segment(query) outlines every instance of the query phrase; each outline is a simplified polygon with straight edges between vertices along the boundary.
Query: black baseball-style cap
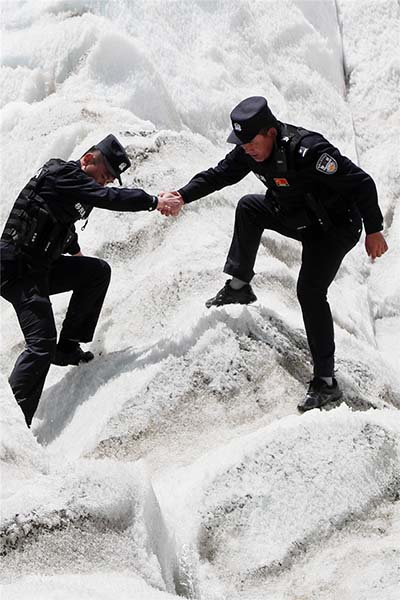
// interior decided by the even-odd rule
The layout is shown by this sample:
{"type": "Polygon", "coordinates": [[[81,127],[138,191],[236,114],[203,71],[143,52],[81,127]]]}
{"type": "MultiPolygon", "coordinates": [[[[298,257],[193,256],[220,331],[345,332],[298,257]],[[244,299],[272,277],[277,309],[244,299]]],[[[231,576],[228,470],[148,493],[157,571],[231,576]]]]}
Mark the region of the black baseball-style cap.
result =
{"type": "Polygon", "coordinates": [[[232,143],[238,145],[248,143],[265,127],[277,127],[277,120],[269,108],[267,101],[264,97],[254,96],[245,99],[238,104],[232,111],[230,115],[232,123],[233,130],[227,139],[227,143],[232,143]]]}
{"type": "Polygon", "coordinates": [[[122,183],[120,175],[131,166],[131,162],[128,157],[124,148],[113,134],[109,134],[102,140],[95,145],[95,148],[100,151],[103,155],[106,166],[111,175],[118,179],[120,186],[122,183]]]}

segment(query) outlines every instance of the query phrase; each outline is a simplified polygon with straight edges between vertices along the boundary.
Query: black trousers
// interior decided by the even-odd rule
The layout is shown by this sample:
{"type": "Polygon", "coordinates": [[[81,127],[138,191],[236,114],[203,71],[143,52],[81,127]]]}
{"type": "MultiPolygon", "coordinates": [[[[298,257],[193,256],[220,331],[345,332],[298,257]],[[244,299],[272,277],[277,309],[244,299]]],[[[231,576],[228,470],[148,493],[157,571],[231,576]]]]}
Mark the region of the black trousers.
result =
{"type": "Polygon", "coordinates": [[[327,291],[337,272],[345,255],[355,246],[360,237],[362,225],[360,216],[354,208],[336,219],[335,224],[326,232],[317,226],[300,231],[288,228],[278,216],[272,212],[265,197],[261,195],[247,195],[240,199],[236,210],[234,234],[224,269],[225,273],[247,282],[251,280],[254,274],[254,265],[262,234],[265,229],[273,230],[302,243],[302,261],[297,284],[297,295],[302,311],[305,328],[314,366],[314,376],[331,377],[334,371],[334,354],[335,350],[333,322],[329,304],[327,300],[327,291]]]}
{"type": "Polygon", "coordinates": [[[5,250],[2,257],[2,284],[1,295],[12,304],[16,312],[26,345],[25,349],[18,358],[9,379],[14,395],[24,414],[26,421],[29,427],[38,404],[48,371],[56,351],[57,336],[53,312],[49,296],[55,294],[69,291],[73,291],[59,337],[82,342],[90,342],[93,336],[110,280],[111,270],[108,264],[101,259],[89,257],[62,256],[55,262],[49,271],[33,271],[26,268],[19,269],[17,260],[5,250]]]}

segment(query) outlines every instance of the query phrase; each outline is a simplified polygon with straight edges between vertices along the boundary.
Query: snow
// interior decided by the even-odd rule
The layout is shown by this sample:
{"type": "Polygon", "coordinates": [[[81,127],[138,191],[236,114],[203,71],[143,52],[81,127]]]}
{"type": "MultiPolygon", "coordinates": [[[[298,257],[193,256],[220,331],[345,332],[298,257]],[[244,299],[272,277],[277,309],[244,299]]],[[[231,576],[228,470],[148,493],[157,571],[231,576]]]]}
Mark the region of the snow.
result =
{"type": "MultiPolygon", "coordinates": [[[[359,2],[348,0],[236,0],[121,0],[112,3],[99,0],[3,0],[0,5],[2,21],[1,71],[1,217],[3,222],[20,188],[49,157],[75,158],[111,131],[126,145],[133,164],[123,181],[152,193],[180,187],[197,171],[215,165],[229,149],[225,143],[231,107],[248,95],[265,95],[280,119],[320,131],[376,179],[390,252],[374,263],[367,258],[362,242],[347,256],[329,293],[335,323],[338,377],[345,392],[343,404],[299,417],[295,405],[312,370],[295,291],[301,249],[296,242],[266,231],[257,258],[254,286],[259,300],[253,306],[206,310],[203,303],[224,283],[222,269],[231,238],[236,202],[242,195],[263,190],[254,176],[185,208],[177,219],[165,219],[159,214],[94,211],[80,240],[84,253],[104,257],[113,267],[112,281],[93,344],[94,362],[77,368],[52,367],[30,432],[5,380],[23,346],[13,308],[1,301],[1,492],[2,596],[6,599],[164,599],[183,596],[205,600],[397,600],[400,592],[400,514],[398,505],[400,473],[400,290],[399,61],[396,51],[400,10],[395,0],[359,2]]],[[[52,297],[58,327],[61,323],[69,297],[52,297]]]]}
{"type": "Polygon", "coordinates": [[[116,597],[122,600],[130,600],[135,597],[144,600],[170,600],[175,597],[167,593],[158,591],[146,584],[142,579],[133,576],[128,572],[125,576],[96,573],[88,575],[67,575],[55,577],[43,576],[32,576],[22,578],[18,584],[4,586],[4,599],[11,600],[30,600],[35,597],[44,600],[70,600],[77,597],[81,600],[90,600],[94,598],[98,600],[105,600],[116,597]]]}

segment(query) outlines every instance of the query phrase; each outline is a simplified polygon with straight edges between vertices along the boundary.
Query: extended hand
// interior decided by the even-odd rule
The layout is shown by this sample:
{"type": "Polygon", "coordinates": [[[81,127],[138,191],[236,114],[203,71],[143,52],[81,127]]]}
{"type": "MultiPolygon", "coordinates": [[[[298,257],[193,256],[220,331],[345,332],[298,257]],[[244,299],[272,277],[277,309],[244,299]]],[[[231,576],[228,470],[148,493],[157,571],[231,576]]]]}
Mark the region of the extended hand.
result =
{"type": "Polygon", "coordinates": [[[384,237],[381,232],[377,232],[366,235],[365,242],[365,246],[367,254],[373,259],[381,256],[388,250],[388,246],[386,242],[384,237]]]}
{"type": "Polygon", "coordinates": [[[179,213],[184,203],[183,199],[180,193],[176,191],[171,192],[161,192],[158,196],[158,203],[157,210],[165,216],[177,216],[179,213]]]}

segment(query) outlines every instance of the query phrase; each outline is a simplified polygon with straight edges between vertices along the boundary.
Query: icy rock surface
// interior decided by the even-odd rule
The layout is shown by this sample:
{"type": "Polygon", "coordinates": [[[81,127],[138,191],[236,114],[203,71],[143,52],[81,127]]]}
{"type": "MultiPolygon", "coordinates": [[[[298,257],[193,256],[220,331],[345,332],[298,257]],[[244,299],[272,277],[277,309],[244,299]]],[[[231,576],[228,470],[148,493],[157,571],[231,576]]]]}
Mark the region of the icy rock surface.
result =
{"type": "MultiPolygon", "coordinates": [[[[113,131],[125,145],[133,163],[123,182],[153,193],[182,186],[195,173],[216,164],[230,148],[225,144],[231,107],[248,95],[264,94],[280,119],[320,131],[375,178],[390,252],[371,264],[361,243],[346,258],[329,292],[336,332],[338,378],[344,390],[343,405],[299,417],[295,408],[312,371],[295,290],[301,250],[297,243],[271,232],[264,233],[256,265],[256,305],[207,311],[203,303],[223,285],[222,269],[232,233],[235,204],[243,194],[263,191],[254,176],[186,207],[177,219],[165,219],[159,214],[94,211],[84,232],[77,229],[84,254],[104,257],[113,267],[112,282],[93,344],[94,362],[78,368],[52,368],[30,432],[5,380],[23,346],[13,309],[2,300],[2,337],[1,498],[2,598],[45,600],[52,598],[161,600],[181,596],[205,600],[395,600],[400,596],[400,448],[400,345],[400,293],[399,64],[395,42],[399,35],[399,7],[395,0],[356,2],[349,0],[218,0],[121,0],[112,3],[101,0],[3,0],[0,4],[2,21],[1,70],[1,217],[3,223],[20,188],[48,157],[75,159],[100,138],[113,131]]],[[[61,324],[69,298],[65,294],[52,299],[57,325],[61,324]]]]}

